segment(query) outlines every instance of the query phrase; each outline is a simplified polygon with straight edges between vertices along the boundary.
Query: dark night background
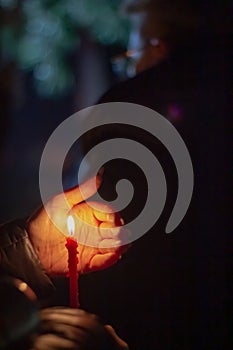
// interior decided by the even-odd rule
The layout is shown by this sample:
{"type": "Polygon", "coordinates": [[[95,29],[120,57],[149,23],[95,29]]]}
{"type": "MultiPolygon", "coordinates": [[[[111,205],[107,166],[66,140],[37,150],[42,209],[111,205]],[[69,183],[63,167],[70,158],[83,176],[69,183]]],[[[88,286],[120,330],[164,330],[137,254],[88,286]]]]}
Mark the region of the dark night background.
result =
{"type": "MultiPolygon", "coordinates": [[[[189,65],[184,52],[178,52],[183,58],[184,67],[178,67],[176,75],[169,81],[164,78],[169,76],[169,65],[163,64],[159,67],[164,84],[154,88],[160,102],[150,102],[150,96],[138,97],[139,86],[125,94],[116,87],[111,94],[104,97],[102,101],[125,101],[144,104],[155,109],[163,115],[173,114],[177,99],[184,109],[184,118],[177,126],[189,148],[194,166],[195,182],[193,201],[185,218],[172,235],[165,235],[163,230],[171,209],[168,205],[156,227],[135,243],[117,265],[107,270],[80,277],[82,307],[91,312],[99,314],[105,322],[113,324],[120,335],[128,341],[133,350],[146,349],[186,350],[193,349],[230,350],[230,306],[231,302],[230,269],[230,197],[231,183],[230,176],[231,162],[230,131],[232,113],[232,96],[228,93],[231,82],[231,35],[226,40],[219,55],[212,51],[207,55],[210,63],[207,74],[201,67],[207,67],[204,59],[198,61],[193,69],[196,90],[190,91],[189,65]],[[181,79],[187,86],[187,96],[179,95],[179,86],[174,96],[180,71],[188,73],[181,79]]],[[[65,88],[60,91],[53,87],[44,96],[34,80],[33,69],[29,67],[25,71],[19,64],[20,58],[5,52],[4,40],[2,38],[1,72],[1,118],[0,187],[1,199],[0,216],[1,222],[27,216],[41,204],[38,180],[38,172],[41,154],[49,136],[60,123],[76,111],[93,104],[112,86],[120,79],[112,69],[111,58],[125,49],[125,41],[102,42],[92,33],[87,25],[77,29],[78,42],[71,42],[73,49],[66,53],[66,62],[74,77],[74,85],[65,87],[65,78],[61,84],[65,88]]],[[[65,187],[73,186],[76,181],[76,172],[82,150],[78,148],[65,165],[65,187]]],[[[1,6],[1,29],[21,21],[21,9],[12,3],[11,7],[1,6]]],[[[116,163],[112,168],[106,165],[105,186],[102,190],[104,196],[108,193],[108,174],[114,183],[118,177],[116,163]]],[[[62,281],[57,281],[61,288],[58,297],[59,303],[67,303],[66,286],[62,281]]],[[[166,172],[168,183],[174,184],[175,171],[172,167],[166,172]]],[[[135,183],[140,185],[141,173],[134,169],[134,176],[139,178],[135,183]]],[[[170,164],[169,155],[159,161],[170,164]]],[[[149,80],[145,71],[140,83],[149,80]]],[[[171,202],[176,188],[171,185],[171,202]]],[[[205,1],[207,10],[211,2],[205,1]]],[[[153,71],[155,75],[159,80],[157,71],[153,71]]],[[[8,3],[0,0],[1,5],[8,3]]],[[[58,75],[64,73],[58,70],[58,75]]]]}

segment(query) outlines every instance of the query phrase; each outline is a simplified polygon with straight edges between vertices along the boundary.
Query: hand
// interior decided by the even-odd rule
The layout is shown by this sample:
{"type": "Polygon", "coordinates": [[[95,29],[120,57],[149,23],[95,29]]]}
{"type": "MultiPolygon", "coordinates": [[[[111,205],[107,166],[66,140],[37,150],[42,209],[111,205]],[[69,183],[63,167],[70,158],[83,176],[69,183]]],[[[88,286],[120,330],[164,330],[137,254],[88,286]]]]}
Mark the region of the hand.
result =
{"type": "Polygon", "coordinates": [[[116,334],[111,326],[104,327],[100,322],[97,316],[88,313],[79,309],[72,309],[61,307],[43,309],[40,313],[41,327],[39,333],[35,338],[31,347],[32,350],[43,350],[48,348],[52,350],[62,349],[99,350],[127,350],[128,348],[127,344],[120,338],[116,334]]]}
{"type": "Polygon", "coordinates": [[[118,214],[114,213],[110,207],[99,203],[89,202],[96,207],[94,208],[88,205],[84,200],[95,194],[96,190],[101,185],[101,178],[98,174],[96,177],[88,180],[83,184],[54,197],[48,203],[50,210],[50,218],[44,207],[35,213],[28,221],[28,231],[33,246],[39,258],[42,265],[48,274],[52,275],[61,274],[65,275],[68,271],[68,253],[65,246],[67,233],[67,218],[71,210],[75,220],[76,230],[82,238],[82,242],[86,242],[90,236],[94,239],[95,247],[82,244],[78,244],[78,257],[79,261],[78,266],[78,272],[85,273],[106,268],[116,263],[121,256],[126,251],[126,246],[121,246],[119,238],[122,233],[122,225],[121,220],[118,214]],[[80,190],[84,190],[86,198],[83,198],[83,191],[80,190]],[[66,206],[64,203],[64,194],[66,199],[66,206]],[[87,226],[84,222],[86,222],[92,226],[87,226]]]}

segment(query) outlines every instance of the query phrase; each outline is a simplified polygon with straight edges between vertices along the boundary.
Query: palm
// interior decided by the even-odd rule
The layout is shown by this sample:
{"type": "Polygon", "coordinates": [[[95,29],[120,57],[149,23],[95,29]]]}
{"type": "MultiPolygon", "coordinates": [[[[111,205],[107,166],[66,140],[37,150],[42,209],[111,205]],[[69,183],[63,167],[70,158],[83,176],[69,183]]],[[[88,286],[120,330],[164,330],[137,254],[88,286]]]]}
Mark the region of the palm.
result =
{"type": "MultiPolygon", "coordinates": [[[[119,239],[117,234],[121,231],[120,227],[114,232],[114,238],[111,229],[112,228],[120,225],[120,220],[118,215],[114,213],[108,214],[104,212],[105,207],[99,203],[95,203],[95,210],[85,202],[79,203],[80,199],[84,200],[80,195],[79,187],[67,193],[67,198],[69,202],[70,209],[74,215],[78,236],[82,238],[78,248],[78,257],[79,261],[78,266],[78,271],[84,273],[102,269],[112,265],[116,262],[124,251],[125,247],[119,246],[119,239]],[[95,243],[86,245],[85,242],[90,242],[90,238],[95,243]],[[90,225],[90,227],[82,223],[84,222],[90,225]]],[[[52,216],[49,217],[44,207],[29,220],[29,232],[32,243],[43,266],[48,274],[66,274],[68,271],[67,259],[68,261],[68,253],[66,247],[67,224],[68,208],[61,205],[60,198],[58,195],[49,202],[52,209],[52,216]]],[[[91,187],[89,195],[93,195],[93,190],[91,187]]],[[[84,186],[91,186],[88,182],[84,186]]]]}

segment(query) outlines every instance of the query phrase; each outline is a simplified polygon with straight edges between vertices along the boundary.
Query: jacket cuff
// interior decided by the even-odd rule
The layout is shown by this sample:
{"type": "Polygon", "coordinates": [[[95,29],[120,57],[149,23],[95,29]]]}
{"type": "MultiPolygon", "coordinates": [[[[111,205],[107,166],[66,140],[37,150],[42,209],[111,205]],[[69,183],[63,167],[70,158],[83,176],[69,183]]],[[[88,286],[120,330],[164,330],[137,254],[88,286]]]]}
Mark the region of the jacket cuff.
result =
{"type": "Polygon", "coordinates": [[[0,269],[1,273],[7,274],[23,281],[29,285],[36,294],[39,299],[48,298],[52,295],[55,290],[55,288],[51,280],[46,273],[41,264],[38,257],[35,252],[25,227],[25,220],[17,220],[5,224],[0,227],[0,269]]]}

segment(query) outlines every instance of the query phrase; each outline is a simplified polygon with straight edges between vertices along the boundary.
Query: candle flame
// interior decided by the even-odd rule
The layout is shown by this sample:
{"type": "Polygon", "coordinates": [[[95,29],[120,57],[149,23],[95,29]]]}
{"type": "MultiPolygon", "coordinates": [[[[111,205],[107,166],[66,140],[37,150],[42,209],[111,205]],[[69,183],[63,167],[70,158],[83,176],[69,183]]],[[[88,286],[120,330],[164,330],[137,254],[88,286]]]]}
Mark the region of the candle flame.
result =
{"type": "Polygon", "coordinates": [[[70,236],[74,236],[75,230],[75,223],[72,215],[69,215],[67,219],[67,223],[68,231],[70,236]]]}

